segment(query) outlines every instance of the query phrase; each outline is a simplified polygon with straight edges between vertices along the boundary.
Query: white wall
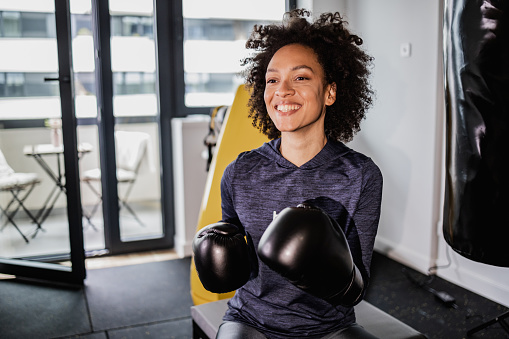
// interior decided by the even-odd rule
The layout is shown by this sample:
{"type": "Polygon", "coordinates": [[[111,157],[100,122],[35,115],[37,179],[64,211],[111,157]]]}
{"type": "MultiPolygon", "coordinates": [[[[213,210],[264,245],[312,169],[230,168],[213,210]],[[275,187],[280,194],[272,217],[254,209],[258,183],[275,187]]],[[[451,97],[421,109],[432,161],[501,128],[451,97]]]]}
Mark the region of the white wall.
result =
{"type": "MultiPolygon", "coordinates": [[[[353,31],[363,38],[365,49],[375,58],[372,82],[378,97],[362,126],[362,130],[349,146],[371,156],[380,167],[384,176],[384,186],[381,221],[375,246],[377,250],[424,273],[432,266],[448,264],[446,246],[441,233],[442,225],[444,162],[444,108],[442,70],[442,0],[346,0],[342,1],[324,0],[314,0],[313,5],[314,15],[326,11],[343,11],[353,31]],[[411,43],[411,57],[401,57],[400,52],[401,43],[411,43]]],[[[452,282],[509,307],[509,268],[501,268],[473,262],[448,249],[452,262],[450,268],[439,268],[436,274],[452,282]]]]}
{"type": "Polygon", "coordinates": [[[172,119],[172,138],[174,181],[175,230],[175,249],[179,257],[191,256],[192,252],[192,241],[197,230],[199,215],[208,173],[206,168],[208,154],[205,154],[207,157],[203,157],[203,153],[208,151],[203,141],[208,132],[210,118],[206,115],[199,115],[183,118],[176,118],[172,119]]]}
{"type": "Polygon", "coordinates": [[[438,1],[406,0],[364,0],[349,3],[347,17],[354,31],[363,38],[365,49],[375,58],[372,83],[376,93],[376,101],[363,125],[362,130],[351,146],[373,157],[380,167],[384,176],[384,189],[382,215],[377,240],[377,248],[424,272],[433,264],[436,237],[434,231],[439,219],[439,202],[433,198],[441,193],[435,182],[437,171],[436,145],[441,142],[442,135],[437,125],[442,112],[437,112],[438,93],[437,88],[439,50],[439,10],[438,1]],[[401,43],[411,43],[411,57],[401,57],[400,52],[401,43]]]}

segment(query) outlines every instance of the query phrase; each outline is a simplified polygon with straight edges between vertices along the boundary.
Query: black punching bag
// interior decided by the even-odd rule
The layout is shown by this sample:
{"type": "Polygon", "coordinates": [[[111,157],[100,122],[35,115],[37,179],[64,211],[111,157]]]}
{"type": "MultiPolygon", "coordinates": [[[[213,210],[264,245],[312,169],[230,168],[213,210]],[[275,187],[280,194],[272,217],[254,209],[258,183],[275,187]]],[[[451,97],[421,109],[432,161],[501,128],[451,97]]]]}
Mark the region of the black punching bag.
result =
{"type": "Polygon", "coordinates": [[[446,178],[443,231],[445,240],[458,254],[475,261],[496,266],[509,267],[509,37],[508,22],[509,0],[447,0],[445,6],[444,31],[444,58],[446,113],[446,178]]]}

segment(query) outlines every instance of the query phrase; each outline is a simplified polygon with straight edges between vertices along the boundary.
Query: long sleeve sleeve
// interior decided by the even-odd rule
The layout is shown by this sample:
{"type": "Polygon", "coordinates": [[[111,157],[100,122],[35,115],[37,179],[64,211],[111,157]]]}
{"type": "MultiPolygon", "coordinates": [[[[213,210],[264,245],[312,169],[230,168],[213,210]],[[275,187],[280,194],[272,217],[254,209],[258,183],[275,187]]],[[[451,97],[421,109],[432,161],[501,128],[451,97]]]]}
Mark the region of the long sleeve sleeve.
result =
{"type": "Polygon", "coordinates": [[[234,174],[235,161],[227,166],[223,174],[221,181],[221,199],[222,217],[222,221],[234,224],[238,226],[242,226],[239,219],[234,207],[232,183],[234,174]]]}
{"type": "Polygon", "coordinates": [[[348,239],[351,247],[353,258],[364,277],[366,283],[369,282],[369,273],[375,239],[377,233],[381,210],[382,191],[383,181],[382,174],[378,168],[371,160],[367,160],[363,169],[362,184],[360,198],[353,218],[356,226],[357,234],[355,234],[356,240],[352,239],[348,239]]]}

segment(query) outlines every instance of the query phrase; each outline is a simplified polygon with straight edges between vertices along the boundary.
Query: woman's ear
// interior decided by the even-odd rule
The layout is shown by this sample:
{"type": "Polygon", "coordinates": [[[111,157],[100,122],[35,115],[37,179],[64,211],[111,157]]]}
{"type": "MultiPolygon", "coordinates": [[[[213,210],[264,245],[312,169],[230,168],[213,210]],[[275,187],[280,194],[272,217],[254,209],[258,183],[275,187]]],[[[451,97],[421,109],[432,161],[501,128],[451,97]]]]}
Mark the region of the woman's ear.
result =
{"type": "Polygon", "coordinates": [[[332,83],[327,86],[327,95],[325,103],[328,107],[329,106],[335,103],[336,99],[336,95],[337,87],[336,83],[332,83]]]}

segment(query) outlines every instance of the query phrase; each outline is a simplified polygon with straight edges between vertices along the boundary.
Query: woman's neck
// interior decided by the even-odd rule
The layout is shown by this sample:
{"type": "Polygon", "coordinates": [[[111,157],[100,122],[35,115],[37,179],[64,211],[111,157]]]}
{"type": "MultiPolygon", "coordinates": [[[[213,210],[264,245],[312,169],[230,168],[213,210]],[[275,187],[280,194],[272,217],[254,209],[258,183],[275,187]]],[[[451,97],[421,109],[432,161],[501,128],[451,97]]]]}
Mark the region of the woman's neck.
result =
{"type": "Polygon", "coordinates": [[[283,157],[298,167],[299,167],[311,160],[321,151],[327,142],[325,134],[320,135],[309,138],[295,138],[292,134],[288,135],[283,133],[281,138],[280,151],[283,157]]]}

